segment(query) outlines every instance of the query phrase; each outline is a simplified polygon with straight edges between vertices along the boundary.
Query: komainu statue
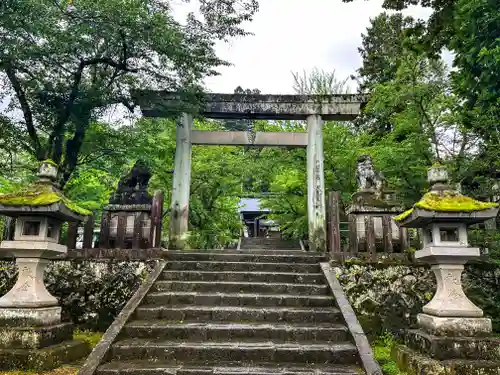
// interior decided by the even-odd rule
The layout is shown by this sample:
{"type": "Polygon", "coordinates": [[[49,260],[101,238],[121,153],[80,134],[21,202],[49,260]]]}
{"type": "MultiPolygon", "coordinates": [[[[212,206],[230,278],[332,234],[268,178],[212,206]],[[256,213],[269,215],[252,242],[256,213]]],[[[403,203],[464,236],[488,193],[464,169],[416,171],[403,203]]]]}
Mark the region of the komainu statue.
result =
{"type": "Polygon", "coordinates": [[[375,170],[371,157],[368,155],[361,155],[357,161],[357,165],[356,178],[358,187],[358,191],[374,191],[376,195],[380,197],[382,195],[383,185],[383,174],[375,170]]]}
{"type": "Polygon", "coordinates": [[[151,196],[147,191],[149,181],[152,175],[150,170],[143,160],[138,160],[128,174],[122,177],[119,181],[116,192],[111,197],[109,203],[112,204],[151,204],[152,200],[151,196]]]}

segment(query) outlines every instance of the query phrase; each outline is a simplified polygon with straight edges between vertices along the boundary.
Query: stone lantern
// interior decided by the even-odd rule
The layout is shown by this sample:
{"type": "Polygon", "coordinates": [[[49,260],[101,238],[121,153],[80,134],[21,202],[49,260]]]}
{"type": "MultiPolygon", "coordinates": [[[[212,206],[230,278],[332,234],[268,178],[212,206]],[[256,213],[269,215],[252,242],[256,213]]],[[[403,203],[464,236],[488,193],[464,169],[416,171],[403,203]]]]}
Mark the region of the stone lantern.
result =
{"type": "MultiPolygon", "coordinates": [[[[500,341],[495,338],[486,338],[492,330],[491,320],[483,316],[483,311],[466,297],[462,288],[461,277],[465,264],[470,260],[481,257],[479,248],[469,247],[467,236],[467,226],[496,217],[498,210],[498,204],[478,201],[463,195],[453,190],[447,185],[448,177],[446,169],[441,166],[433,166],[428,170],[429,191],[410,209],[394,219],[402,227],[417,228],[421,230],[424,248],[415,252],[415,259],[430,264],[437,281],[437,290],[431,301],[423,307],[423,313],[417,315],[419,329],[406,331],[405,346],[400,346],[395,352],[398,363],[410,374],[417,370],[411,366],[425,366],[418,369],[417,373],[431,373],[430,364],[433,363],[433,374],[448,374],[447,365],[453,365],[453,360],[494,359],[493,352],[500,353],[500,341]],[[422,354],[430,357],[434,362],[422,361],[422,354]],[[413,354],[416,349],[418,355],[413,354]]],[[[470,361],[466,364],[472,369],[480,368],[483,364],[470,361]]],[[[470,374],[481,374],[484,372],[470,372],[470,374]]]]}
{"type": "MultiPolygon", "coordinates": [[[[17,282],[9,292],[0,298],[0,346],[9,356],[8,349],[39,349],[47,346],[56,345],[71,339],[73,330],[71,323],[61,323],[61,309],[56,298],[47,291],[43,281],[44,271],[50,259],[58,258],[66,253],[67,247],[58,243],[62,225],[65,221],[81,221],[90,213],[71,202],[63,195],[56,185],[57,167],[54,163],[47,161],[42,163],[38,174],[39,180],[26,190],[10,194],[0,195],[0,214],[15,218],[14,240],[3,241],[0,245],[0,251],[15,256],[18,272],[17,282]]],[[[73,341],[70,346],[81,347],[82,343],[73,341]]],[[[83,353],[80,349],[74,353],[83,353]]],[[[64,353],[64,346],[60,351],[64,353]]],[[[18,365],[24,367],[23,362],[18,365]]]]}
{"type": "Polygon", "coordinates": [[[409,210],[395,218],[400,226],[421,229],[423,240],[423,248],[415,253],[416,259],[430,264],[437,281],[437,291],[434,297],[423,309],[423,313],[418,316],[419,326],[435,333],[451,333],[466,336],[481,332],[491,332],[491,320],[483,317],[483,311],[469,300],[462,289],[461,276],[466,262],[480,256],[479,248],[468,247],[467,226],[481,222],[496,217],[498,210],[498,204],[478,201],[462,195],[450,189],[447,184],[448,177],[446,169],[440,166],[430,167],[428,174],[428,180],[431,186],[429,192],[409,210]]]}

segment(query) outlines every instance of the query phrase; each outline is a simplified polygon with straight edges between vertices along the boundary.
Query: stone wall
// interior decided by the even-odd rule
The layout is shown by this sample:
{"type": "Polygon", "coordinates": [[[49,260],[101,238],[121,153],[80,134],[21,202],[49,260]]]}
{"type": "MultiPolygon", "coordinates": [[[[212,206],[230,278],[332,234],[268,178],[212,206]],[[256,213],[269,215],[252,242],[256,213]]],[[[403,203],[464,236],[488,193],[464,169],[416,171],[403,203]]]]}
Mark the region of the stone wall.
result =
{"type": "MultiPolygon", "coordinates": [[[[56,297],[62,307],[62,318],[66,321],[72,321],[78,328],[99,331],[103,331],[108,327],[137,288],[143,279],[153,267],[154,263],[134,262],[53,261],[47,268],[45,272],[45,281],[48,291],[56,297]]],[[[0,261],[0,296],[6,293],[15,283],[17,276],[17,268],[14,262],[8,261],[0,261]]]]}
{"type": "MultiPolygon", "coordinates": [[[[436,286],[434,275],[427,266],[391,264],[378,264],[370,265],[359,262],[352,262],[342,265],[334,265],[337,276],[343,287],[345,292],[357,314],[358,318],[369,336],[374,337],[383,331],[388,330],[396,334],[402,329],[416,326],[416,316],[422,308],[433,296],[436,286]]],[[[496,332],[500,332],[500,266],[492,263],[477,263],[471,265],[467,265],[462,280],[466,293],[472,301],[482,308],[487,316],[493,319],[493,327],[496,332]]]]}

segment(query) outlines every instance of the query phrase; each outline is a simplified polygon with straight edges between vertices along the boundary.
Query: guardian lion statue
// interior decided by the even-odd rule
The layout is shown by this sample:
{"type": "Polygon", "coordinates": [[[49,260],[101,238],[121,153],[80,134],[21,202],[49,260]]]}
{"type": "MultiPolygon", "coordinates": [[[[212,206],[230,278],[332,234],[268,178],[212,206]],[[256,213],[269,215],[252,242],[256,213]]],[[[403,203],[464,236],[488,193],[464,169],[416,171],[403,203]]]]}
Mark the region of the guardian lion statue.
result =
{"type": "Polygon", "coordinates": [[[379,198],[382,194],[383,184],[383,174],[375,170],[371,157],[368,155],[361,155],[357,161],[357,165],[356,178],[359,191],[374,191],[379,198]]]}
{"type": "Polygon", "coordinates": [[[128,174],[127,174],[120,179],[118,185],[116,192],[111,197],[110,204],[150,204],[152,200],[151,196],[147,193],[148,184],[152,174],[150,170],[144,161],[138,160],[128,174]]]}

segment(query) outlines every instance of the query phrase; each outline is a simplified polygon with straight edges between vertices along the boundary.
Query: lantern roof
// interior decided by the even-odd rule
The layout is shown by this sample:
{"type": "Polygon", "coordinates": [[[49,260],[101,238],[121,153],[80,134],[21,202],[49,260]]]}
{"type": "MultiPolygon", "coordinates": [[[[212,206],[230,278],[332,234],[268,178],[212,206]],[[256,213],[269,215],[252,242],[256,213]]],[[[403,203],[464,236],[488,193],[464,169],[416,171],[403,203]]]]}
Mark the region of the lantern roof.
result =
{"type": "Polygon", "coordinates": [[[413,227],[418,228],[433,222],[457,222],[468,224],[468,225],[478,223],[496,217],[499,209],[499,204],[491,202],[484,202],[465,196],[458,192],[450,189],[445,183],[447,179],[447,174],[444,167],[438,166],[430,167],[428,175],[430,183],[434,183],[431,188],[413,207],[394,218],[398,225],[405,227],[413,227]]]}
{"type": "Polygon", "coordinates": [[[0,194],[0,213],[8,216],[31,215],[41,215],[53,217],[65,221],[82,221],[83,217],[91,214],[91,212],[79,206],[66,197],[60,189],[56,186],[55,181],[57,174],[57,167],[52,161],[45,161],[41,163],[40,169],[38,174],[39,180],[25,189],[17,192],[6,194],[0,194]]]}

